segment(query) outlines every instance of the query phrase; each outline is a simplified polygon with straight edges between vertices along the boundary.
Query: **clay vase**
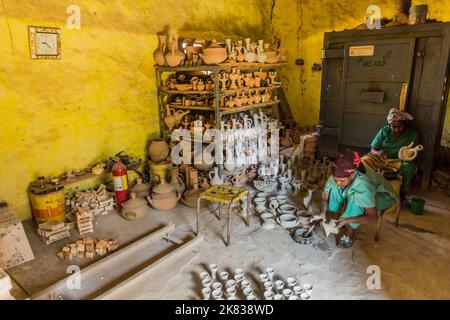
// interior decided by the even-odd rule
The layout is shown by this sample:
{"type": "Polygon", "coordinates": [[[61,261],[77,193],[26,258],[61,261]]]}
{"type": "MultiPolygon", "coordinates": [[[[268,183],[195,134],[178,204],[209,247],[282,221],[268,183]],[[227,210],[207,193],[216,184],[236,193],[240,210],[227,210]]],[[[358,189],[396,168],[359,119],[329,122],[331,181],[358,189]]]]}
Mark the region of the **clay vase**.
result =
{"type": "Polygon", "coordinates": [[[177,167],[171,169],[171,181],[170,183],[175,189],[178,193],[183,194],[186,188],[181,175],[180,176],[179,168],[177,167]]]}
{"type": "Polygon", "coordinates": [[[236,61],[239,62],[243,62],[244,60],[244,52],[245,54],[244,47],[242,45],[242,41],[238,41],[238,45],[235,47],[236,53],[236,61]]]}
{"type": "Polygon", "coordinates": [[[163,120],[165,125],[167,126],[170,131],[172,131],[176,123],[176,119],[174,110],[170,109],[169,105],[166,105],[166,115],[163,120]]]}
{"type": "Polygon", "coordinates": [[[148,196],[150,195],[150,188],[151,188],[149,184],[143,182],[141,178],[140,178],[138,179],[137,180],[137,184],[132,187],[131,190],[131,191],[135,193],[136,197],[137,198],[144,199],[148,196]]]}
{"type": "Polygon", "coordinates": [[[131,197],[129,200],[122,204],[123,209],[122,209],[121,213],[124,217],[125,218],[129,220],[137,220],[142,218],[148,213],[150,208],[148,207],[147,202],[145,199],[137,198],[135,193],[133,191],[130,195],[131,197]]]}
{"type": "Polygon", "coordinates": [[[164,140],[165,139],[156,139],[151,142],[149,149],[149,155],[151,159],[154,163],[159,163],[157,162],[163,161],[167,159],[170,151],[169,146],[164,140]]]}
{"type": "Polygon", "coordinates": [[[421,151],[423,151],[423,146],[421,145],[420,144],[413,148],[412,145],[413,147],[414,142],[411,142],[410,145],[402,147],[399,151],[398,153],[398,157],[400,160],[407,161],[412,161],[418,156],[418,152],[421,151]]]}
{"type": "Polygon", "coordinates": [[[167,36],[165,35],[159,35],[159,46],[158,50],[154,52],[153,57],[157,65],[162,66],[166,65],[165,64],[165,53],[167,41],[167,36]]]}
{"type": "Polygon", "coordinates": [[[263,40],[258,40],[257,56],[256,59],[258,63],[265,63],[266,59],[267,59],[267,55],[264,51],[263,46],[263,40]]]}
{"type": "Polygon", "coordinates": [[[286,131],[285,135],[283,137],[280,142],[280,144],[284,147],[289,147],[293,145],[292,140],[289,135],[289,131],[286,131]]]}
{"type": "Polygon", "coordinates": [[[222,178],[219,176],[218,167],[216,167],[215,166],[214,171],[209,172],[210,184],[214,186],[215,185],[221,185],[224,183],[223,178],[222,178]]]}
{"type": "Polygon", "coordinates": [[[250,42],[250,38],[246,38],[245,40],[246,44],[246,50],[244,56],[244,60],[247,62],[252,63],[256,61],[256,54],[251,48],[250,42]]]}
{"type": "Polygon", "coordinates": [[[174,35],[172,42],[171,51],[165,54],[165,59],[168,65],[168,66],[173,67],[179,66],[184,59],[185,57],[183,53],[179,51],[178,46],[178,35],[174,35]]]}

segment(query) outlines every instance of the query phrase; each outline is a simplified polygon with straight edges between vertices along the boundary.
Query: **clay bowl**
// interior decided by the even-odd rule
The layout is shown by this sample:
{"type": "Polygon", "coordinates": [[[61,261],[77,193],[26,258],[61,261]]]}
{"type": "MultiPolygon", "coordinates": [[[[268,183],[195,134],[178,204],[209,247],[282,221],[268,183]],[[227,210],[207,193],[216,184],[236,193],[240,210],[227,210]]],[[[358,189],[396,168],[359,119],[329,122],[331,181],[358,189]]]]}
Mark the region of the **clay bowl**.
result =
{"type": "Polygon", "coordinates": [[[175,86],[176,90],[183,91],[193,90],[192,89],[192,85],[190,84],[175,84],[175,86]]]}
{"type": "Polygon", "coordinates": [[[298,226],[298,221],[296,216],[292,214],[281,214],[279,218],[279,224],[283,227],[289,229],[298,226]]]}
{"type": "Polygon", "coordinates": [[[289,214],[294,215],[297,209],[294,205],[288,204],[284,204],[279,207],[280,214],[289,214]]]}
{"type": "Polygon", "coordinates": [[[262,216],[260,216],[262,220],[266,222],[270,222],[274,220],[275,219],[275,215],[273,213],[267,212],[265,212],[260,215],[262,216]]]}
{"type": "Polygon", "coordinates": [[[224,62],[227,58],[228,57],[226,48],[218,47],[214,47],[216,48],[209,48],[203,49],[203,59],[205,64],[218,64],[224,62]]]}
{"type": "Polygon", "coordinates": [[[308,229],[304,228],[300,228],[295,230],[293,237],[295,241],[301,244],[305,244],[303,245],[310,244],[312,241],[312,233],[309,233],[307,236],[306,234],[308,231],[308,229]]]}

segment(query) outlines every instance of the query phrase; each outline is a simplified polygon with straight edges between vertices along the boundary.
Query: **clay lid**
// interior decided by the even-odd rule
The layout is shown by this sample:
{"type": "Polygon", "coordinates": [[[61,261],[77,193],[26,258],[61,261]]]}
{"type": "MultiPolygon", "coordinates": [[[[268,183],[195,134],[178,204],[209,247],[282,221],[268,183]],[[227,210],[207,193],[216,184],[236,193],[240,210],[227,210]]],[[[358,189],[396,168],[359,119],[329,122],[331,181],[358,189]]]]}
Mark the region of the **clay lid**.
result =
{"type": "Polygon", "coordinates": [[[136,198],[136,193],[132,192],[130,194],[131,198],[123,204],[123,208],[129,210],[137,208],[140,208],[147,205],[147,201],[144,199],[136,198]]]}
{"type": "Polygon", "coordinates": [[[134,187],[133,185],[132,191],[135,193],[139,193],[149,191],[150,187],[150,185],[143,183],[141,178],[139,178],[138,180],[137,178],[137,183],[134,187]]]}
{"type": "Polygon", "coordinates": [[[153,192],[159,194],[164,194],[169,193],[175,190],[175,189],[172,185],[168,183],[163,179],[162,179],[160,183],[156,186],[153,188],[153,192]]]}

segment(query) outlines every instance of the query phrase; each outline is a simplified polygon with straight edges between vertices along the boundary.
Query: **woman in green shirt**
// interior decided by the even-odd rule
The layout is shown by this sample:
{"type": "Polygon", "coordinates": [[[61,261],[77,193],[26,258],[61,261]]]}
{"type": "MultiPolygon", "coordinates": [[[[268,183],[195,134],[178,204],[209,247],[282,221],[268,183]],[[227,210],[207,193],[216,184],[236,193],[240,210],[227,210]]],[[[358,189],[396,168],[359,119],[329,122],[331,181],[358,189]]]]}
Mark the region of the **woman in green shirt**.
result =
{"type": "Polygon", "coordinates": [[[333,212],[343,212],[336,227],[346,229],[345,234],[339,241],[340,246],[348,247],[352,245],[355,237],[355,231],[360,225],[375,221],[378,217],[378,211],[386,210],[396,203],[397,197],[395,190],[383,176],[377,173],[370,168],[361,167],[361,161],[357,152],[349,152],[339,156],[333,167],[333,174],[328,180],[325,186],[323,195],[324,205],[323,211],[329,210],[333,212]]]}
{"type": "Polygon", "coordinates": [[[406,195],[409,191],[416,169],[416,163],[409,161],[403,161],[398,158],[398,153],[400,149],[413,143],[413,146],[417,145],[418,135],[416,131],[407,126],[407,121],[415,119],[409,113],[403,112],[396,108],[392,108],[389,112],[387,119],[389,124],[381,128],[371,143],[371,152],[362,158],[366,167],[370,167],[375,170],[379,169],[383,170],[390,169],[396,169],[403,179],[402,183],[400,196],[403,204],[406,204],[406,195]]]}

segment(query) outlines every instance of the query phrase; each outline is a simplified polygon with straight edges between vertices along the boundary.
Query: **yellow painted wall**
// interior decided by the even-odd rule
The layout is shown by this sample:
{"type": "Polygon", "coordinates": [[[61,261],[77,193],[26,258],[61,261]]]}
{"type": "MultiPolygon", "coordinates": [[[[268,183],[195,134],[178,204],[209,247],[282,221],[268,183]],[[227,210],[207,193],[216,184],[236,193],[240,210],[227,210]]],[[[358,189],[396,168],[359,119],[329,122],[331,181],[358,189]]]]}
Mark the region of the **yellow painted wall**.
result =
{"type": "MultiPolygon", "coordinates": [[[[368,0],[320,0],[275,0],[273,19],[274,38],[280,39],[282,44],[288,48],[289,64],[284,70],[283,80],[289,84],[286,94],[295,120],[302,125],[308,125],[317,124],[319,119],[321,72],[312,72],[311,68],[314,63],[321,63],[321,50],[323,46],[323,32],[340,31],[346,29],[351,29],[362,23],[367,15],[366,10],[368,6],[373,4],[381,7],[381,17],[393,18],[394,0],[380,0],[376,1],[368,0]],[[305,59],[305,66],[296,66],[294,61],[299,58],[305,59]]],[[[450,21],[450,0],[423,0],[417,1],[413,0],[413,4],[429,4],[428,18],[444,21],[450,21]]],[[[450,111],[446,114],[443,142],[450,144],[450,111]]],[[[446,110],[450,110],[450,103],[446,110]]]]}
{"type": "Polygon", "coordinates": [[[222,40],[228,37],[239,39],[249,36],[256,38],[264,37],[268,30],[271,1],[261,0],[222,0],[206,1],[184,0],[135,0],[131,1],[107,0],[0,0],[0,164],[0,197],[8,201],[23,219],[31,218],[26,190],[29,182],[41,175],[57,175],[73,168],[82,168],[91,162],[101,160],[124,149],[131,154],[144,158],[147,139],[159,135],[159,121],[157,109],[156,86],[152,55],[158,45],[156,33],[169,26],[185,37],[216,38],[222,40]],[[62,59],[57,61],[48,60],[40,61],[29,59],[27,25],[62,27],[62,59]],[[69,30],[66,26],[67,15],[66,10],[71,3],[81,6],[81,30],[69,30]]]}

